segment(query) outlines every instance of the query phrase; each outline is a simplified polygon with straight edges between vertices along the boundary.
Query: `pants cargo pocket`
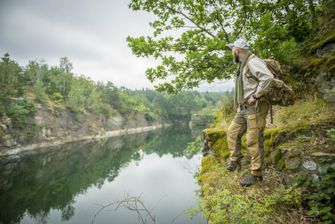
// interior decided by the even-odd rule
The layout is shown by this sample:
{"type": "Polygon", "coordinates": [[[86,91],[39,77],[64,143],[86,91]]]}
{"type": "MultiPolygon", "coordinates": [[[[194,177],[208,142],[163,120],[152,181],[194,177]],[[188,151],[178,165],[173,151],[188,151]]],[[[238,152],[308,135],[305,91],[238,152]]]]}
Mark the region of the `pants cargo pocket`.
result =
{"type": "Polygon", "coordinates": [[[249,114],[247,118],[248,122],[248,129],[253,129],[258,128],[256,116],[256,114],[251,114],[250,116],[249,114]]]}

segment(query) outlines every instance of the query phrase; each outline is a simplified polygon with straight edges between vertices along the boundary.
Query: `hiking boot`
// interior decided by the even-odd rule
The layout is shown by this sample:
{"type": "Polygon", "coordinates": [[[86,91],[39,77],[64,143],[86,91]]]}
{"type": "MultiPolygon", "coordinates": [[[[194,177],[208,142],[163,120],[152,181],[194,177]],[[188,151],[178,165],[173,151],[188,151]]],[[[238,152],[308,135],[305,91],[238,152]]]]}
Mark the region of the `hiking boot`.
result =
{"type": "Polygon", "coordinates": [[[226,168],[227,170],[232,172],[236,170],[236,168],[239,172],[241,169],[241,160],[236,160],[238,161],[230,161],[230,162],[226,168]]]}
{"type": "Polygon", "coordinates": [[[209,150],[205,151],[202,152],[204,158],[205,157],[210,155],[213,153],[209,150]]]}
{"type": "Polygon", "coordinates": [[[248,187],[252,185],[257,181],[262,181],[263,179],[263,177],[262,176],[258,176],[250,175],[240,180],[240,185],[244,187],[248,187]]]}

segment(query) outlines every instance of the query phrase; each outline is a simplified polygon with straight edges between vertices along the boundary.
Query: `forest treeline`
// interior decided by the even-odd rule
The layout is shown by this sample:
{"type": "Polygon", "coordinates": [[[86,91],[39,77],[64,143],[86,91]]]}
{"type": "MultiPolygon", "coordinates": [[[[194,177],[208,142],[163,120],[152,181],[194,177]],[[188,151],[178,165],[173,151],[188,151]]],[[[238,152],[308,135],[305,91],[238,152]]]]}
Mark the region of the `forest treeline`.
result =
{"type": "Polygon", "coordinates": [[[96,82],[83,75],[78,76],[72,73],[72,64],[67,57],[61,58],[58,66],[50,66],[43,62],[31,61],[25,66],[21,66],[7,54],[0,59],[0,117],[5,115],[11,119],[14,128],[22,128],[33,125],[34,121],[33,117],[36,111],[36,105],[39,104],[43,105],[48,104],[66,108],[74,113],[89,113],[98,117],[102,116],[107,119],[116,116],[121,116],[127,119],[131,119],[138,113],[142,114],[148,122],[168,122],[172,123],[182,120],[190,120],[191,114],[203,110],[207,115],[209,108],[215,108],[217,104],[222,97],[223,93],[216,93],[210,92],[202,93],[195,91],[189,91],[171,95],[165,92],[159,92],[149,89],[135,90],[131,90],[124,87],[118,87],[110,82],[96,82]]]}

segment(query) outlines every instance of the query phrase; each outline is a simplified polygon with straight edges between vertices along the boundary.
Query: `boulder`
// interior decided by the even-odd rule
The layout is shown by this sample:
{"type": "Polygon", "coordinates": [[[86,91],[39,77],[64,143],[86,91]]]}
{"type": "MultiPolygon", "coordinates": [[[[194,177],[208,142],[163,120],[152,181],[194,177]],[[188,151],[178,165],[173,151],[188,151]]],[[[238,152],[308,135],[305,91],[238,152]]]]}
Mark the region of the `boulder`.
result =
{"type": "Polygon", "coordinates": [[[285,160],[285,166],[287,170],[295,170],[299,168],[301,164],[301,159],[298,157],[292,157],[294,158],[289,158],[285,160]]]}
{"type": "Polygon", "coordinates": [[[303,167],[308,170],[311,171],[315,171],[317,167],[317,165],[314,161],[308,160],[303,162],[303,167]]]}

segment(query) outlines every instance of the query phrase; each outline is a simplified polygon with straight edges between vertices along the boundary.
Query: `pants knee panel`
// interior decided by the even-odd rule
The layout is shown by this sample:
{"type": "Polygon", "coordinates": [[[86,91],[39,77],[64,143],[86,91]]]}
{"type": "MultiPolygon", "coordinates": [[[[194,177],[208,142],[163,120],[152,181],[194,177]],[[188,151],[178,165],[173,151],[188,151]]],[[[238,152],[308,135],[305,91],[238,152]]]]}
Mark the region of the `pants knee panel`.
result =
{"type": "Polygon", "coordinates": [[[227,136],[233,138],[237,137],[238,134],[241,128],[241,125],[238,124],[234,122],[232,122],[229,127],[228,129],[227,136]]]}
{"type": "Polygon", "coordinates": [[[249,129],[247,133],[247,146],[250,147],[257,144],[259,139],[259,129],[257,128],[253,128],[255,129],[249,129]]]}

